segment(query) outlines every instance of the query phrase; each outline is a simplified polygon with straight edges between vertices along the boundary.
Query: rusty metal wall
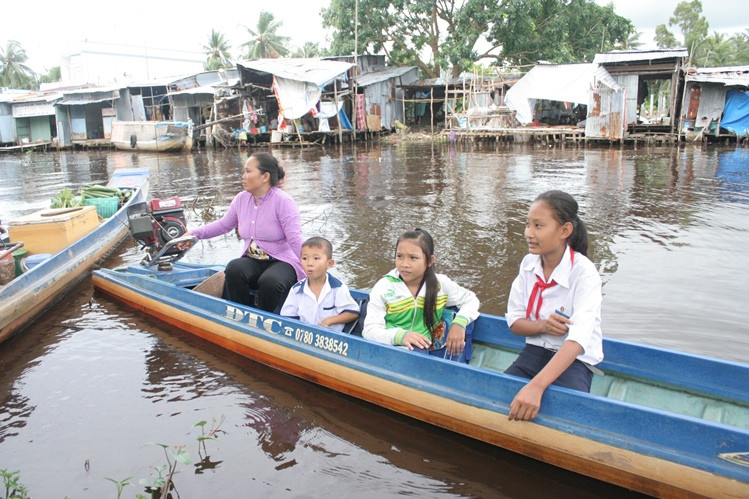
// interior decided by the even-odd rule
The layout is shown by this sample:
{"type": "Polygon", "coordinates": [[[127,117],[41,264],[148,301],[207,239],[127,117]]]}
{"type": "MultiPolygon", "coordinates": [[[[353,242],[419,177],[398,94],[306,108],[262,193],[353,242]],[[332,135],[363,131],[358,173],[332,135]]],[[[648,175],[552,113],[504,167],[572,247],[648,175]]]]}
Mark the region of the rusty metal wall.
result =
{"type": "Polygon", "coordinates": [[[586,138],[597,138],[613,140],[619,140],[623,137],[624,127],[624,122],[625,90],[614,90],[604,87],[591,90],[585,131],[586,138]]]}
{"type": "Polygon", "coordinates": [[[708,126],[712,122],[718,123],[722,115],[724,109],[726,92],[726,87],[721,83],[716,84],[707,82],[687,82],[682,105],[682,117],[685,129],[698,130],[708,126]],[[689,115],[691,97],[697,93],[693,89],[700,88],[698,105],[696,116],[689,115]]]}
{"type": "Polygon", "coordinates": [[[621,74],[619,75],[613,75],[614,80],[620,85],[626,89],[626,96],[627,100],[626,104],[625,115],[626,125],[632,124],[636,124],[637,120],[637,99],[639,80],[639,76],[636,74],[621,74]]]}

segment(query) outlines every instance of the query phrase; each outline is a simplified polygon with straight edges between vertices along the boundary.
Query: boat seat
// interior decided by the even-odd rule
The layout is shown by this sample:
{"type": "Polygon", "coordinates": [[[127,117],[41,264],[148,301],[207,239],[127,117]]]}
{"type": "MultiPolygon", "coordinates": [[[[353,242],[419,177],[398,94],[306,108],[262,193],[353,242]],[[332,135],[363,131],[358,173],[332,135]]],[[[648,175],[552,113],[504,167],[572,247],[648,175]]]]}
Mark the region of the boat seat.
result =
{"type": "Polygon", "coordinates": [[[369,300],[368,296],[363,298],[354,298],[360,308],[360,315],[355,319],[345,324],[342,332],[352,334],[358,336],[362,336],[363,327],[365,316],[366,316],[367,306],[369,300]]]}

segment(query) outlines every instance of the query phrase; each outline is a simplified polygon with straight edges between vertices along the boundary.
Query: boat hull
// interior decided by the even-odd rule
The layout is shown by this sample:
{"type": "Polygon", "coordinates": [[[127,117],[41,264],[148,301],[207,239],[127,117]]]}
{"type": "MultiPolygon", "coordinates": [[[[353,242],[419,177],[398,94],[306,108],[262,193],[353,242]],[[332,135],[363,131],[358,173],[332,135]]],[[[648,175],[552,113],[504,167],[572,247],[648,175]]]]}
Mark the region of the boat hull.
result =
{"type": "Polygon", "coordinates": [[[114,121],[112,125],[111,142],[118,150],[161,152],[170,152],[189,151],[192,146],[192,128],[189,124],[178,122],[162,122],[152,121],[136,122],[114,121]]]}
{"type": "Polygon", "coordinates": [[[148,174],[146,170],[116,170],[108,186],[117,187],[127,187],[136,189],[130,199],[113,216],[108,218],[87,234],[5,285],[0,287],[0,343],[4,342],[22,329],[45,311],[49,307],[64,297],[66,293],[87,276],[94,265],[105,258],[124,238],[128,232],[127,217],[127,207],[135,203],[145,201],[148,189],[148,174]]]}
{"type": "Polygon", "coordinates": [[[502,373],[425,356],[303,323],[196,293],[140,275],[107,270],[94,271],[94,287],[112,297],[212,343],[285,372],[409,416],[566,469],[655,496],[696,496],[743,497],[749,485],[749,469],[716,458],[718,452],[749,450],[749,430],[704,422],[556,387],[547,390],[540,416],[533,422],[508,421],[509,403],[525,381],[502,373]]]}

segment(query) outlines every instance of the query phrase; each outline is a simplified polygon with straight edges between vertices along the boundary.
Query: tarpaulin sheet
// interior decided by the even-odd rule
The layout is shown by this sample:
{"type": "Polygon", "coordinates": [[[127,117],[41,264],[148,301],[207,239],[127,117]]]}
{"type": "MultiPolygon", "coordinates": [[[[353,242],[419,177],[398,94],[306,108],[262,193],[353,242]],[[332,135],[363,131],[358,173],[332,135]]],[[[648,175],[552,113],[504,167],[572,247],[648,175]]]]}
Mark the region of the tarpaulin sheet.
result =
{"type": "Polygon", "coordinates": [[[598,82],[612,89],[617,90],[621,88],[605,69],[595,64],[587,63],[580,64],[540,64],[531,69],[527,74],[508,90],[505,99],[505,104],[512,110],[516,111],[516,119],[523,124],[529,124],[533,119],[533,108],[535,101],[541,99],[587,105],[590,91],[598,82]]]}
{"type": "Polygon", "coordinates": [[[279,117],[279,128],[284,119],[296,119],[300,118],[309,112],[316,116],[317,112],[316,106],[321,96],[321,89],[313,83],[291,80],[274,76],[273,88],[278,101],[280,113],[283,118],[279,117]]]}
{"type": "Polygon", "coordinates": [[[727,92],[723,117],[721,121],[721,127],[735,133],[739,136],[749,135],[749,92],[743,92],[732,89],[727,92]]]}

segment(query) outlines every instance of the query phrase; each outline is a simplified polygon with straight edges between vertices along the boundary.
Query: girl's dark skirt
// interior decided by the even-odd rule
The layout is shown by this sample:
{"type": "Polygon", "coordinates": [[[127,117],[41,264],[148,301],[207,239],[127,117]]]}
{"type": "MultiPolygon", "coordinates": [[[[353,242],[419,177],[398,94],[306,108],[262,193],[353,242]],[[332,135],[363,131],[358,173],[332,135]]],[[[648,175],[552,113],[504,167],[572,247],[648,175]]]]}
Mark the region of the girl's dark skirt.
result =
{"type": "MultiPolygon", "coordinates": [[[[556,352],[539,346],[526,344],[517,359],[504,372],[508,374],[531,379],[547,365],[556,352]]],[[[585,392],[590,392],[593,373],[583,362],[576,360],[554,381],[553,385],[561,386],[572,389],[585,392]]]]}

